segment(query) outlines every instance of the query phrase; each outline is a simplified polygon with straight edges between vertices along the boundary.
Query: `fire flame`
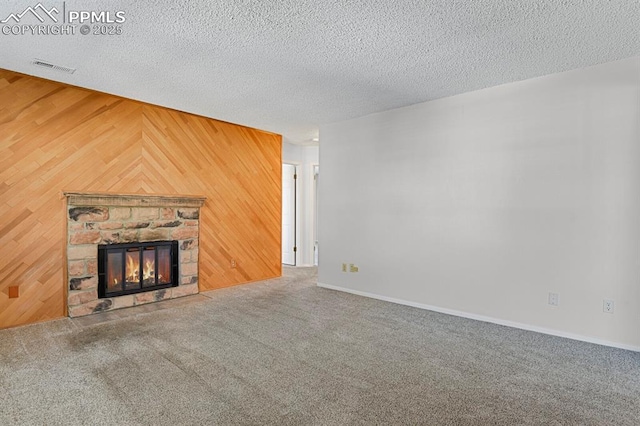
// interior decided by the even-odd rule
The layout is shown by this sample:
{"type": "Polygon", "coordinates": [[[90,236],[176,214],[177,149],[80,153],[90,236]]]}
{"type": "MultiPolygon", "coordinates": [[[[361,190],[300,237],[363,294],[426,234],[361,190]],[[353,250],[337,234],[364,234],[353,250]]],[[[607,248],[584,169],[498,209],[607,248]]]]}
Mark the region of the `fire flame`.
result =
{"type": "MultiPolygon", "coordinates": [[[[139,261],[137,253],[133,256],[128,254],[126,257],[126,281],[131,282],[140,282],[139,272],[140,270],[139,265],[139,261]]],[[[147,260],[144,265],[143,270],[143,275],[142,280],[150,279],[154,279],[155,269],[155,264],[153,260],[147,260]]]]}
{"type": "Polygon", "coordinates": [[[143,279],[153,278],[155,270],[155,268],[154,261],[147,260],[144,267],[143,272],[143,279]]]}

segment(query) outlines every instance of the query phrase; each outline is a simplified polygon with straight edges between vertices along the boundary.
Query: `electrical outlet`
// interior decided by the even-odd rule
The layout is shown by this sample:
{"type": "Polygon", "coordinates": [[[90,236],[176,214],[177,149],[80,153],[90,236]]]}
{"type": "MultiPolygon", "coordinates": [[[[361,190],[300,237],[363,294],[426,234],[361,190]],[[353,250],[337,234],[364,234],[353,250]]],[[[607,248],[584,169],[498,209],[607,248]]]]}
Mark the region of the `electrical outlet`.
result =
{"type": "Polygon", "coordinates": [[[342,272],[347,272],[347,265],[346,263],[342,263],[342,272]]]}
{"type": "Polygon", "coordinates": [[[613,314],[614,312],[614,301],[612,300],[604,299],[603,302],[603,312],[606,313],[613,314]]]}
{"type": "Polygon", "coordinates": [[[556,293],[552,293],[550,292],[548,296],[548,304],[554,306],[559,306],[559,295],[556,293]]]}
{"type": "Polygon", "coordinates": [[[231,259],[230,264],[231,268],[236,268],[237,264],[235,259],[231,259]]]}
{"type": "Polygon", "coordinates": [[[8,295],[10,299],[13,298],[18,298],[19,296],[19,287],[17,286],[9,286],[8,289],[8,295]]]}
{"type": "Polygon", "coordinates": [[[358,272],[359,270],[358,266],[354,265],[355,264],[350,264],[349,267],[349,271],[353,273],[358,272]]]}

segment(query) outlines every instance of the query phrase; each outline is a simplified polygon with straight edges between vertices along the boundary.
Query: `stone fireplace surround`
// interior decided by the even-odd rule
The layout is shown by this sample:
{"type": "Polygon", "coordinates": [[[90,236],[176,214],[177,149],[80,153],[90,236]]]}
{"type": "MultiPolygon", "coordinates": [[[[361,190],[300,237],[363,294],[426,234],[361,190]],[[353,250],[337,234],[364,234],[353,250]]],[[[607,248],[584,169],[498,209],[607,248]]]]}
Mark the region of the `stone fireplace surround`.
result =
{"type": "Polygon", "coordinates": [[[200,218],[200,209],[206,198],[201,196],[94,193],[64,192],[67,202],[66,212],[67,224],[66,255],[66,272],[68,289],[67,308],[69,317],[76,317],[190,295],[198,293],[198,242],[200,218]],[[98,298],[98,267],[97,256],[99,244],[159,241],[177,240],[179,253],[179,285],[175,287],[109,298],[98,298]]]}

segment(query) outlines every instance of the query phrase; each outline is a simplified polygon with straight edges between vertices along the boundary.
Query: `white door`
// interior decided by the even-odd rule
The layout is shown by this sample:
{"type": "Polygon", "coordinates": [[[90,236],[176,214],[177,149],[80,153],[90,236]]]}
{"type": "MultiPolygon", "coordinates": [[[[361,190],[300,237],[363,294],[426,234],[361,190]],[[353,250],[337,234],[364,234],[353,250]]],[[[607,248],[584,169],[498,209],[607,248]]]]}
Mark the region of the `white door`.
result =
{"type": "Polygon", "coordinates": [[[282,243],[282,263],[289,265],[296,265],[296,181],[297,177],[296,172],[296,166],[289,164],[283,164],[282,175],[282,243]]]}

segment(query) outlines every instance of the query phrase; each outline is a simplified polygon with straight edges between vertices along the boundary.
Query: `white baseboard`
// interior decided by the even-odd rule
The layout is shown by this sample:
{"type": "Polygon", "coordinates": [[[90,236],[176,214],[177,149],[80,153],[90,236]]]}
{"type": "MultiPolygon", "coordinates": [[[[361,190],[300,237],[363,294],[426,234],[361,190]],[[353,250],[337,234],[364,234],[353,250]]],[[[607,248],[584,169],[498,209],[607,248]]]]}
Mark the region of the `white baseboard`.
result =
{"type": "Polygon", "coordinates": [[[318,287],[345,292],[361,296],[422,309],[465,318],[491,323],[514,328],[541,333],[605,346],[628,350],[636,352],[640,352],[640,346],[629,345],[581,335],[516,322],[475,314],[409,301],[346,288],[322,283],[318,282],[318,287]]]}

